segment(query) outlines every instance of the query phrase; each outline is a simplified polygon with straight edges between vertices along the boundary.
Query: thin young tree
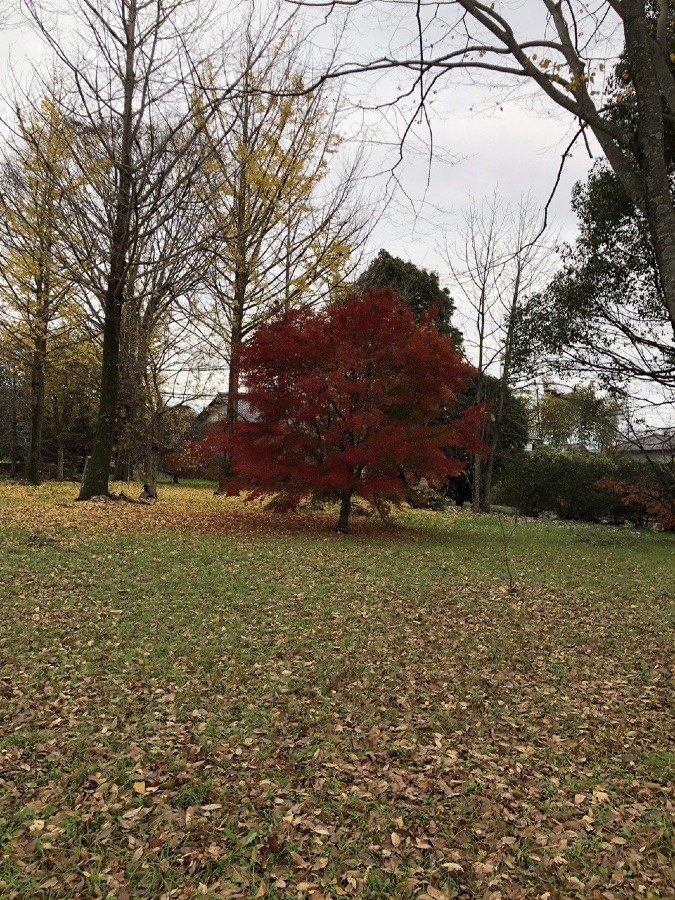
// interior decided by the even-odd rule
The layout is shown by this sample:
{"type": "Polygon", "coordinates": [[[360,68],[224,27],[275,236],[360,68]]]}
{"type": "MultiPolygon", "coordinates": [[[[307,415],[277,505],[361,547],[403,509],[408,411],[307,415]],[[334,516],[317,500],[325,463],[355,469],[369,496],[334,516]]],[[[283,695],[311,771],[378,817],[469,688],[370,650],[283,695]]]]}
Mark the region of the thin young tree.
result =
{"type": "Polygon", "coordinates": [[[464,216],[464,225],[455,248],[446,245],[446,259],[456,285],[456,292],[473,312],[473,333],[465,337],[476,358],[476,402],[489,402],[489,420],[484,425],[487,451],[474,455],[472,467],[472,504],[474,511],[489,510],[492,483],[509,391],[517,386],[523,354],[520,315],[530,294],[543,277],[549,252],[539,235],[541,216],[528,198],[523,199],[515,213],[495,193],[491,199],[478,204],[472,201],[464,216]],[[497,376],[497,391],[491,388],[487,397],[487,375],[497,376]]]}

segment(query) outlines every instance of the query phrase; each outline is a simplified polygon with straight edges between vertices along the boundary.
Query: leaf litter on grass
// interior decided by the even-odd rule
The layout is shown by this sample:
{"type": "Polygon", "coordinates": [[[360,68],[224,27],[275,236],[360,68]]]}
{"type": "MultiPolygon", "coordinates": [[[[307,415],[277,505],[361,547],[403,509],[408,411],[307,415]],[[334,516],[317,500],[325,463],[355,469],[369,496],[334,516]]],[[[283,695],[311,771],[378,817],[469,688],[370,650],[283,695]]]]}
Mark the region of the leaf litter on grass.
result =
{"type": "MultiPolygon", "coordinates": [[[[658,897],[673,896],[672,659],[673,594],[664,580],[672,547],[656,536],[643,552],[628,537],[615,548],[585,546],[578,577],[576,536],[520,531],[519,591],[506,593],[497,527],[488,521],[414,514],[417,541],[376,532],[351,539],[243,524],[220,535],[186,532],[172,524],[168,496],[166,518],[139,536],[128,511],[112,513],[117,529],[97,517],[66,522],[55,499],[39,503],[31,525],[24,496],[0,574],[3,609],[0,688],[0,893],[9,897],[342,897],[658,897]],[[28,541],[25,534],[45,520],[54,540],[28,541]],[[616,576],[619,559],[631,576],[616,576]]],[[[193,521],[215,501],[176,493],[176,517],[193,521]]]]}

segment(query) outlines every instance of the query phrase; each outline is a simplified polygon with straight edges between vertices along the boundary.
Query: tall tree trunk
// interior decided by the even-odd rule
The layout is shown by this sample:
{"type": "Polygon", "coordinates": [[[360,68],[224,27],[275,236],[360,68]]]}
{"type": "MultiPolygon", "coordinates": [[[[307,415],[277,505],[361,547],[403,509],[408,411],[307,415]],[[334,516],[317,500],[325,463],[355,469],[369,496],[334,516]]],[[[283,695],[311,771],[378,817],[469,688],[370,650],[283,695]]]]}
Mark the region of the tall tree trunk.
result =
{"type": "Polygon", "coordinates": [[[159,448],[153,432],[150,436],[147,448],[145,466],[145,482],[148,492],[153,498],[157,499],[157,476],[158,470],[159,448]]]}
{"type": "Polygon", "coordinates": [[[482,470],[483,461],[481,457],[473,453],[472,493],[472,508],[473,512],[480,512],[481,508],[483,475],[482,470]]]}
{"type": "Polygon", "coordinates": [[[497,413],[495,418],[492,437],[487,458],[485,461],[485,469],[482,487],[482,495],[481,506],[484,511],[490,512],[491,506],[491,491],[495,464],[499,442],[501,435],[501,429],[505,400],[505,396],[506,386],[502,383],[500,386],[500,392],[497,413]]]}
{"type": "Polygon", "coordinates": [[[507,392],[511,375],[514,346],[516,317],[520,296],[523,271],[523,258],[519,255],[517,259],[516,275],[508,317],[508,322],[504,344],[504,352],[499,387],[498,405],[494,422],[493,433],[485,469],[484,481],[482,489],[482,507],[486,512],[490,512],[492,483],[497,452],[501,436],[507,392]]]}
{"type": "MultiPolygon", "coordinates": [[[[472,510],[476,513],[480,512],[482,503],[483,461],[482,457],[477,454],[473,454],[472,493],[472,510]]],[[[483,398],[483,383],[482,358],[481,358],[477,378],[477,382],[476,404],[482,403],[483,398]]],[[[480,351],[482,356],[482,340],[480,351]]]]}
{"type": "MultiPolygon", "coordinates": [[[[249,191],[248,176],[248,161],[245,153],[240,162],[235,200],[236,234],[235,265],[230,344],[230,359],[228,379],[228,397],[225,433],[230,435],[234,433],[239,411],[238,394],[239,390],[241,353],[243,338],[244,311],[249,281],[248,260],[247,208],[249,191]]],[[[244,93],[244,112],[242,116],[242,144],[247,150],[249,141],[249,122],[248,105],[251,101],[250,94],[244,93]]],[[[233,475],[231,456],[226,450],[223,456],[221,467],[221,482],[233,475]]],[[[244,82],[248,86],[248,76],[244,82]]]]}
{"type": "Polygon", "coordinates": [[[107,495],[109,491],[110,466],[113,450],[117,409],[117,401],[119,381],[119,347],[121,302],[118,295],[123,289],[123,274],[116,276],[117,285],[111,280],[109,287],[109,294],[105,309],[101,383],[98,415],[92,451],[79,496],[80,501],[99,495],[107,495]]]}
{"type": "Polygon", "coordinates": [[[651,38],[647,31],[647,18],[644,0],[623,0],[622,5],[626,53],[632,81],[635,87],[635,96],[638,112],[637,146],[636,153],[643,178],[646,215],[657,259],[661,284],[669,319],[675,333],[675,210],[665,153],[665,140],[662,98],[657,74],[652,63],[651,38]]]}
{"type": "Polygon", "coordinates": [[[31,371],[31,437],[25,473],[28,480],[36,486],[40,483],[42,475],[42,438],[45,410],[45,373],[46,351],[46,337],[42,332],[36,339],[33,353],[31,371]]]}
{"type": "Polygon", "coordinates": [[[228,378],[227,422],[229,423],[229,429],[231,433],[239,417],[239,397],[242,343],[242,323],[237,321],[232,332],[232,343],[230,355],[230,364],[228,378]]]}
{"type": "MultiPolygon", "coordinates": [[[[487,288],[489,273],[489,267],[486,263],[481,274],[481,290],[477,307],[478,351],[476,403],[480,404],[483,399],[485,342],[487,307],[487,288]]],[[[481,510],[482,492],[482,457],[477,454],[473,454],[472,493],[472,509],[475,514],[481,510]]]]}
{"type": "Polygon", "coordinates": [[[136,3],[132,0],[129,7],[126,28],[127,41],[124,80],[124,104],[120,155],[119,178],[111,243],[110,266],[104,308],[101,389],[97,423],[90,461],[80,491],[79,500],[87,500],[94,496],[109,494],[110,465],[114,443],[120,373],[119,365],[122,310],[128,281],[127,260],[130,238],[133,171],[132,166],[132,155],[135,78],[135,35],[137,11],[136,3]]]}
{"type": "MultiPolygon", "coordinates": [[[[240,386],[241,356],[243,337],[243,315],[245,295],[247,280],[245,273],[239,272],[235,276],[235,302],[233,308],[233,319],[231,329],[230,361],[228,377],[228,390],[226,420],[224,426],[226,434],[230,435],[234,433],[239,416],[239,400],[238,395],[240,386]]],[[[233,476],[231,456],[227,451],[223,455],[221,466],[221,484],[233,476]]]]}
{"type": "Polygon", "coordinates": [[[135,464],[144,462],[146,437],[143,418],[144,408],[144,396],[143,387],[145,383],[146,371],[143,359],[148,358],[143,353],[143,342],[136,290],[137,266],[130,266],[125,296],[125,301],[120,328],[120,374],[117,419],[117,454],[113,480],[129,482],[133,480],[135,464]]]}
{"type": "MultiPolygon", "coordinates": [[[[112,477],[113,481],[131,482],[134,477],[134,466],[137,454],[136,452],[137,440],[134,439],[137,433],[138,424],[130,402],[120,405],[118,401],[116,433],[117,437],[117,453],[112,477]]],[[[120,372],[120,384],[118,390],[122,390],[122,377],[123,363],[120,372]]]]}
{"type": "Polygon", "coordinates": [[[351,502],[352,494],[350,493],[342,496],[339,517],[337,528],[338,532],[344,533],[348,533],[349,518],[351,510],[351,502]]]}
{"type": "Polygon", "coordinates": [[[146,490],[153,498],[157,499],[157,478],[159,455],[158,416],[154,409],[150,411],[150,421],[146,436],[146,443],[145,462],[144,469],[146,490]]]}
{"type": "Polygon", "coordinates": [[[125,415],[123,411],[118,410],[117,423],[117,453],[112,478],[113,481],[129,481],[128,475],[130,468],[130,453],[127,434],[128,428],[125,415]]]}
{"type": "MultiPolygon", "coordinates": [[[[137,455],[137,433],[138,423],[133,408],[133,399],[127,394],[127,402],[120,404],[118,399],[117,409],[116,434],[117,452],[115,460],[115,465],[112,477],[113,481],[123,481],[128,483],[134,479],[134,467],[137,455]]],[[[120,382],[117,390],[128,392],[128,384],[123,377],[125,365],[120,354],[120,382]]]]}
{"type": "Polygon", "coordinates": [[[10,413],[11,419],[10,469],[10,477],[16,477],[18,470],[19,453],[18,432],[18,383],[16,367],[12,367],[11,396],[11,409],[10,413]]]}
{"type": "Polygon", "coordinates": [[[64,440],[62,435],[57,436],[57,458],[56,479],[59,483],[64,481],[64,440]]]}

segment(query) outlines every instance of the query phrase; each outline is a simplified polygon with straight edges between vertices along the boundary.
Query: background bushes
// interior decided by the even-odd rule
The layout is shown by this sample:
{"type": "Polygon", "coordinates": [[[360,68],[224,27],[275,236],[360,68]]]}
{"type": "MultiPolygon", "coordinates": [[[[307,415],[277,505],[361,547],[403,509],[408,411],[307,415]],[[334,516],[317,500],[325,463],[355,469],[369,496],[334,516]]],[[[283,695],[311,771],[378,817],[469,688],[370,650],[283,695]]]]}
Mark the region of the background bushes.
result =
{"type": "Polygon", "coordinates": [[[620,524],[627,520],[639,528],[654,524],[654,518],[646,504],[638,501],[628,503],[607,486],[610,480],[619,480],[624,483],[652,483],[658,491],[667,493],[669,483],[672,484],[672,474],[664,464],[651,465],[630,460],[615,461],[601,455],[579,456],[554,451],[546,447],[538,447],[532,451],[514,455],[507,464],[495,492],[494,502],[515,507],[524,515],[537,516],[545,512],[553,513],[564,519],[620,524]],[[607,485],[599,484],[607,478],[607,485]]]}

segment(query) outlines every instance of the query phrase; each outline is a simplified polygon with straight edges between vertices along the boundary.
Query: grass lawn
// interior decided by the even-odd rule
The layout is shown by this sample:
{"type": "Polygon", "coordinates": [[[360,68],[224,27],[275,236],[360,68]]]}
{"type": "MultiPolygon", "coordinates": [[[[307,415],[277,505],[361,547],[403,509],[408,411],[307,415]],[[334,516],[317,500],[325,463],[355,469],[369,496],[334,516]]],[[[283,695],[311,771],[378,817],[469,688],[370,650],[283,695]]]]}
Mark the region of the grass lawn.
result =
{"type": "Polygon", "coordinates": [[[675,668],[675,535],[538,522],[519,523],[508,550],[517,590],[509,592],[500,524],[490,517],[422,512],[401,512],[389,528],[372,519],[355,519],[355,535],[334,533],[335,512],[283,517],[198,488],[164,486],[158,504],[74,503],[75,486],[19,487],[0,482],[0,896],[11,898],[309,897],[428,898],[675,897],[675,668]]]}

